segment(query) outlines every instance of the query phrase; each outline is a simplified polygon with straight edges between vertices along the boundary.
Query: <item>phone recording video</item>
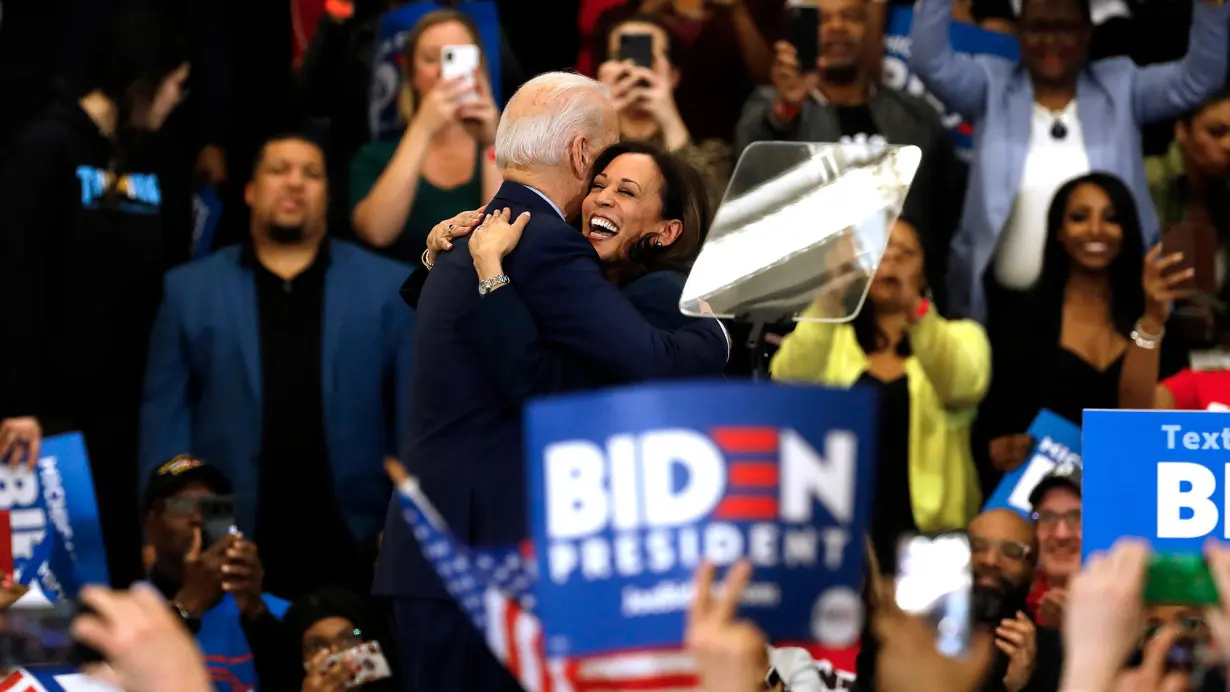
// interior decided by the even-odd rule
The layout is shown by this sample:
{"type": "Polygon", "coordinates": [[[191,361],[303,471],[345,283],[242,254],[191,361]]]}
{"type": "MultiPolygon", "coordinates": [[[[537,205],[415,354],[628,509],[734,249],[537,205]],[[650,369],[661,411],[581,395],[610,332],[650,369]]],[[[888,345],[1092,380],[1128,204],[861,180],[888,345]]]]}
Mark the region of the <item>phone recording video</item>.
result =
{"type": "Polygon", "coordinates": [[[200,498],[202,550],[206,549],[226,536],[238,531],[235,515],[234,496],[216,496],[200,498]]]}
{"type": "Polygon", "coordinates": [[[1211,224],[1183,222],[1175,224],[1168,228],[1162,238],[1162,256],[1169,256],[1175,253],[1182,253],[1183,258],[1180,263],[1169,268],[1167,274],[1194,269],[1194,276],[1174,286],[1177,290],[1192,290],[1211,295],[1216,290],[1215,261],[1218,245],[1217,233],[1211,224]]]}
{"type": "Polygon", "coordinates": [[[816,5],[793,4],[786,9],[786,40],[795,48],[800,72],[804,73],[818,71],[820,11],[816,5]]]}
{"type": "Polygon", "coordinates": [[[896,604],[904,611],[921,617],[934,627],[937,633],[936,647],[939,652],[950,657],[963,656],[970,648],[972,623],[971,610],[971,553],[968,538],[962,534],[944,534],[933,537],[915,535],[903,537],[899,544],[896,585],[896,604]]]}
{"type": "Polygon", "coordinates": [[[477,45],[471,44],[467,45],[450,45],[442,47],[441,62],[441,78],[447,80],[462,77],[470,88],[457,102],[464,102],[474,101],[478,99],[478,95],[473,88],[475,84],[474,79],[475,72],[480,68],[480,53],[477,45]]]}
{"type": "Polygon", "coordinates": [[[391,676],[391,669],[379,643],[375,641],[369,641],[332,655],[327,658],[324,663],[326,667],[331,666],[346,657],[350,658],[356,665],[358,670],[347,684],[347,689],[355,688],[371,682],[385,679],[391,676]]]}
{"type": "MultiPolygon", "coordinates": [[[[636,66],[650,69],[654,67],[653,44],[653,35],[649,33],[621,33],[618,57],[620,63],[630,61],[636,66]]],[[[644,80],[639,80],[636,86],[645,87],[649,84],[644,80]]]]}

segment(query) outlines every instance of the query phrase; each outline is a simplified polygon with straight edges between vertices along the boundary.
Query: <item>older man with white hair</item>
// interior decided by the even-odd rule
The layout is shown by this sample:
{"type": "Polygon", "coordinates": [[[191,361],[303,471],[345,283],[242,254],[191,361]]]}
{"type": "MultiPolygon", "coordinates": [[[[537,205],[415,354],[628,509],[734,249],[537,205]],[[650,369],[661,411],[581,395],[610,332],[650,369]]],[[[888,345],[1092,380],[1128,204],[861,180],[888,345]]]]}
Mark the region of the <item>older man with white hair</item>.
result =
{"type": "MultiPolygon", "coordinates": [[[[655,330],[604,276],[592,246],[567,220],[579,213],[591,165],[600,151],[618,140],[618,115],[602,84],[577,74],[547,73],[530,80],[509,100],[496,136],[496,160],[506,181],[487,210],[510,209],[513,219],[525,211],[532,216],[518,245],[504,260],[504,274],[480,281],[469,254],[459,247],[438,257],[421,292],[416,317],[411,413],[402,459],[460,540],[478,546],[513,546],[527,536],[521,417],[519,407],[508,402],[482,368],[482,355],[467,347],[459,335],[459,320],[479,302],[510,283],[533,316],[541,339],[584,358],[614,383],[721,373],[728,356],[728,341],[716,320],[699,321],[673,332],[655,330]]],[[[406,525],[395,496],[390,505],[373,593],[392,598],[398,653],[410,683],[423,692],[474,690],[487,692],[520,689],[487,649],[482,637],[449,596],[406,525]]],[[[464,247],[468,238],[453,241],[464,247]]]]}

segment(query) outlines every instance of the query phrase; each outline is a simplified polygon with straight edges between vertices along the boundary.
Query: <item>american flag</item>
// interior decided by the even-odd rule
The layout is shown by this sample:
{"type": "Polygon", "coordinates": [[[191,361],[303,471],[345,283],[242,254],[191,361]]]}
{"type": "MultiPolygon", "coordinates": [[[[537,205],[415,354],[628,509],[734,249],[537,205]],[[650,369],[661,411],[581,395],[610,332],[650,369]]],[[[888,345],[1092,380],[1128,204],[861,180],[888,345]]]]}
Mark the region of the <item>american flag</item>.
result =
{"type": "Polygon", "coordinates": [[[580,659],[548,658],[545,654],[543,627],[534,611],[533,590],[536,574],[531,552],[526,546],[476,549],[460,544],[412,477],[399,486],[404,518],[411,527],[423,551],[440,576],[449,592],[484,636],[491,651],[528,692],[608,692],[619,690],[642,692],[677,692],[696,690],[699,684],[691,657],[680,650],[631,650],[580,659]]]}

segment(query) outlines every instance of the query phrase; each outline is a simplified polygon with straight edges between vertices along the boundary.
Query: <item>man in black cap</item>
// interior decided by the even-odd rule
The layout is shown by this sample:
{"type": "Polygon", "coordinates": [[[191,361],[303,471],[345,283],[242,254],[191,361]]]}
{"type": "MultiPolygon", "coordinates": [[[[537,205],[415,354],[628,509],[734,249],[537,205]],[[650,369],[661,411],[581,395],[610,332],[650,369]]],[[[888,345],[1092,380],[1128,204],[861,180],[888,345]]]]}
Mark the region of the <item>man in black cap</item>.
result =
{"type": "Polygon", "coordinates": [[[1037,542],[1039,547],[1037,577],[1029,601],[1030,607],[1041,624],[1058,628],[1062,623],[1068,581],[1079,572],[1081,565],[1081,486],[1082,468],[1076,464],[1066,464],[1058,467],[1043,478],[1029,495],[1037,542]]]}
{"type": "Polygon", "coordinates": [[[280,683],[297,661],[287,647],[285,632],[280,620],[289,603],[262,591],[263,571],[256,546],[235,530],[215,537],[203,521],[202,503],[230,496],[232,484],[220,470],[186,453],[175,457],[153,470],[147,485],[143,508],[145,537],[155,552],[149,577],[197,639],[214,680],[238,682],[236,689],[286,689],[280,683]]]}

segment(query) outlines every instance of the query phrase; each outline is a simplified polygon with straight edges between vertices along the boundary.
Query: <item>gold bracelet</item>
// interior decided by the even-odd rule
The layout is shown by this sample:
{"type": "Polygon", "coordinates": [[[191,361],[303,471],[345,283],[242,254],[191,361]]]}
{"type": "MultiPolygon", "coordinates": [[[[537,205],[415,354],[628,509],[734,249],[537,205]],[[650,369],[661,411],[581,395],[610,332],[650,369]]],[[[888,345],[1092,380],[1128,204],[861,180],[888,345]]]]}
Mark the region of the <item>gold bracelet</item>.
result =
{"type": "Polygon", "coordinates": [[[430,249],[426,248],[421,256],[421,263],[425,266],[428,271],[432,270],[435,264],[429,259],[430,249]]]}

